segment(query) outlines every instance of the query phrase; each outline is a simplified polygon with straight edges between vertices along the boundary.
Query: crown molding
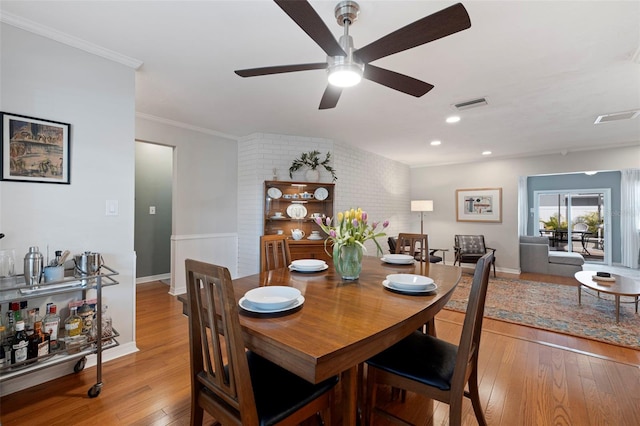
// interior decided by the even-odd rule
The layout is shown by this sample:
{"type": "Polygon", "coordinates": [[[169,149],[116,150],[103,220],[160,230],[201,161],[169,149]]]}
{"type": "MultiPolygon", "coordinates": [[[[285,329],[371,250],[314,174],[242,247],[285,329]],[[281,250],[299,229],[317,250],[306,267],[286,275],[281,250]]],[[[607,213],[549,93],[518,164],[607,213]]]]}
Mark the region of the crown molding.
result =
{"type": "Polygon", "coordinates": [[[201,133],[225,138],[237,141],[239,137],[235,135],[228,134],[213,130],[192,125],[185,123],[156,116],[140,112],[136,112],[136,117],[163,124],[198,132],[201,133]]]}
{"type": "Polygon", "coordinates": [[[121,64],[137,70],[143,65],[143,61],[123,55],[117,52],[107,49],[73,36],[24,18],[20,16],[3,11],[0,11],[0,21],[7,24],[56,41],[121,64]]]}

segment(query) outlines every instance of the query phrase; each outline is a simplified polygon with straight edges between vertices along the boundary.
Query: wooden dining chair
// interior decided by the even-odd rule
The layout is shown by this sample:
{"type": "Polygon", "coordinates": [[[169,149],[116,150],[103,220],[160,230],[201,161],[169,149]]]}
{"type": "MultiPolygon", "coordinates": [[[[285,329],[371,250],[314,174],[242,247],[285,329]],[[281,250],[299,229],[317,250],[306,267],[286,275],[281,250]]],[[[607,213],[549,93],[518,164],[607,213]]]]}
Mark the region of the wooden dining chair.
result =
{"type": "Polygon", "coordinates": [[[434,254],[439,251],[442,251],[444,256],[445,249],[429,249],[428,244],[428,234],[400,233],[397,238],[389,237],[388,239],[388,243],[391,253],[400,254],[410,254],[414,256],[416,260],[421,261],[428,258],[430,263],[438,263],[443,261],[443,257],[434,254]]]}
{"type": "Polygon", "coordinates": [[[261,271],[268,271],[279,268],[286,267],[290,264],[291,258],[289,246],[285,235],[264,235],[260,237],[260,257],[261,271]]]}
{"type": "Polygon", "coordinates": [[[227,268],[189,259],[185,261],[186,271],[189,324],[191,391],[191,425],[202,425],[204,409],[221,425],[290,425],[297,424],[321,412],[326,424],[330,424],[334,390],[338,380],[337,375],[318,384],[312,384],[245,348],[239,317],[239,309],[234,293],[231,277],[227,268]]]}
{"type": "MultiPolygon", "coordinates": [[[[416,332],[367,361],[367,376],[365,412],[371,425],[376,413],[381,411],[375,407],[377,385],[385,385],[422,394],[430,398],[449,404],[449,424],[455,426],[461,425],[463,396],[470,397],[477,421],[482,426],[486,424],[479,397],[477,373],[478,356],[485,301],[493,255],[491,252],[481,257],[476,265],[460,340],[457,346],[424,333],[416,332]],[[464,390],[468,383],[469,392],[464,390]]],[[[391,420],[407,423],[391,414],[382,412],[391,420]]]]}

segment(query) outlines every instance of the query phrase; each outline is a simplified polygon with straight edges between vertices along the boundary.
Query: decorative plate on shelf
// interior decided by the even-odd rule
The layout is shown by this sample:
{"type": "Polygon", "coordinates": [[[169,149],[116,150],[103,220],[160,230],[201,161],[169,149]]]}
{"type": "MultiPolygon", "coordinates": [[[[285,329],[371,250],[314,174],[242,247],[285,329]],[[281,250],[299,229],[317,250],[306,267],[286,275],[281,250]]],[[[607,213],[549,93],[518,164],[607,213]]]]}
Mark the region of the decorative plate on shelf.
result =
{"type": "Polygon", "coordinates": [[[305,218],[307,214],[307,210],[305,206],[300,204],[291,204],[287,209],[287,213],[291,218],[296,219],[301,219],[305,218]]]}
{"type": "Polygon", "coordinates": [[[268,189],[267,193],[269,196],[270,197],[274,199],[279,199],[282,195],[282,194],[281,190],[275,187],[272,187],[268,189]]]}
{"type": "Polygon", "coordinates": [[[317,188],[314,193],[314,197],[318,200],[325,200],[328,196],[329,194],[327,189],[323,187],[319,187],[321,188],[317,188]]]}

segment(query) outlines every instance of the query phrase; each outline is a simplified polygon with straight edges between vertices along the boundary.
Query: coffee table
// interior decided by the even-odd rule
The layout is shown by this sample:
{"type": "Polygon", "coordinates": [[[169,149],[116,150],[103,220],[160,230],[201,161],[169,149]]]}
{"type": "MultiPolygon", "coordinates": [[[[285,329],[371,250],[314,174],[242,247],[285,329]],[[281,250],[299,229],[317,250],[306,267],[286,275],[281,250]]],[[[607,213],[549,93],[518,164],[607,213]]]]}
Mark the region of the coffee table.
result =
{"type": "Polygon", "coordinates": [[[631,278],[616,274],[610,274],[616,281],[608,281],[594,280],[595,271],[580,271],[575,273],[575,278],[579,281],[578,292],[578,301],[581,305],[581,294],[583,286],[599,292],[610,294],[614,295],[616,307],[616,322],[619,322],[620,300],[621,296],[635,297],[635,312],[638,313],[638,308],[640,297],[640,281],[631,278]]]}

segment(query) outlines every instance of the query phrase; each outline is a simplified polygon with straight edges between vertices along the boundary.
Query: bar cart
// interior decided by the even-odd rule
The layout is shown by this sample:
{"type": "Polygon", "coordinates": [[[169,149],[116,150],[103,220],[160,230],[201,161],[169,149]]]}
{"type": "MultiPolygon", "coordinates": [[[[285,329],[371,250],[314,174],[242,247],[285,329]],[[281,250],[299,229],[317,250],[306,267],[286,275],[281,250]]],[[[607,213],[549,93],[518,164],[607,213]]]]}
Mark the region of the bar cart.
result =
{"type": "Polygon", "coordinates": [[[86,299],[87,290],[96,290],[96,328],[95,339],[88,339],[83,342],[71,344],[63,339],[59,349],[50,351],[50,353],[13,364],[0,367],[0,382],[67,362],[75,360],[74,372],[79,372],[84,369],[87,355],[96,354],[97,377],[96,382],[88,391],[88,396],[95,399],[100,393],[103,385],[102,380],[102,351],[120,345],[115,339],[119,335],[114,328],[110,336],[103,336],[102,323],[102,288],[119,284],[114,278],[119,273],[103,264],[98,274],[89,276],[78,277],[72,276],[66,277],[61,280],[44,283],[35,286],[27,285],[22,276],[0,278],[0,303],[21,301],[77,292],[82,293],[82,298],[86,299]]]}

